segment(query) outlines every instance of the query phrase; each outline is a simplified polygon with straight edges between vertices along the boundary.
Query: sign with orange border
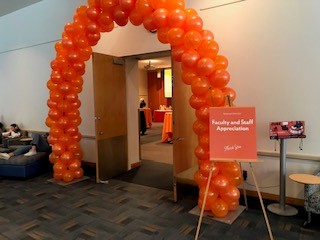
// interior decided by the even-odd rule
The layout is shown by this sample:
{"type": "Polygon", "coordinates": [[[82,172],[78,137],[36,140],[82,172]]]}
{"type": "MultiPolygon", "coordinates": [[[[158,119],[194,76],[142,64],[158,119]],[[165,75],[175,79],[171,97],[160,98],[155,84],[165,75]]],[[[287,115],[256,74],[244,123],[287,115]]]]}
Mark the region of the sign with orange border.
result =
{"type": "Polygon", "coordinates": [[[210,128],[210,160],[214,161],[225,160],[248,161],[253,161],[257,160],[256,131],[255,107],[212,107],[210,110],[210,120],[209,124],[210,128]]]}

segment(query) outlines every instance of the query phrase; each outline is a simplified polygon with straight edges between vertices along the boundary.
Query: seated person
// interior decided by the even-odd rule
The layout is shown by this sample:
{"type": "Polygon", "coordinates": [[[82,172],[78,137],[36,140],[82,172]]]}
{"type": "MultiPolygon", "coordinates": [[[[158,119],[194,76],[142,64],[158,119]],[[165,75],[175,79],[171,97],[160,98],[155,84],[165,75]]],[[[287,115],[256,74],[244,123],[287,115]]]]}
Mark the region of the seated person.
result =
{"type": "Polygon", "coordinates": [[[1,133],[6,131],[2,122],[0,122],[0,131],[1,133]]]}
{"type": "Polygon", "coordinates": [[[4,137],[11,138],[20,137],[21,135],[21,131],[18,125],[14,123],[12,125],[11,123],[9,130],[5,132],[2,132],[2,136],[4,137]]]}
{"type": "Polygon", "coordinates": [[[4,159],[7,160],[11,157],[20,155],[24,154],[24,156],[32,156],[38,153],[37,152],[37,151],[42,152],[48,152],[50,149],[50,147],[48,143],[45,138],[40,135],[41,134],[34,133],[32,136],[32,138],[31,145],[28,145],[20,147],[12,152],[8,153],[0,153],[0,159],[4,159]]]}

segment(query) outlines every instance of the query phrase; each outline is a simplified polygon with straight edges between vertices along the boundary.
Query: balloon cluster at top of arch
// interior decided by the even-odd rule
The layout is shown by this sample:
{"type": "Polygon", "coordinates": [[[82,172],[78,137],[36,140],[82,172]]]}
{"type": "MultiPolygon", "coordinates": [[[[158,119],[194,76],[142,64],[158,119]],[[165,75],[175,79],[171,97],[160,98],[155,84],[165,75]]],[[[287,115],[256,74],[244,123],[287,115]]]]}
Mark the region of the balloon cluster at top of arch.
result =
{"type": "MultiPolygon", "coordinates": [[[[120,26],[124,26],[130,21],[134,26],[143,25],[146,30],[157,32],[157,37],[160,42],[171,46],[172,56],[175,61],[181,62],[182,72],[181,78],[184,83],[190,86],[193,94],[188,101],[195,112],[197,119],[193,125],[193,131],[198,135],[198,145],[195,149],[195,154],[198,160],[199,170],[195,173],[194,178],[199,187],[200,195],[198,203],[201,208],[210,169],[212,165],[209,159],[209,107],[225,106],[226,95],[234,100],[236,96],[235,90],[227,86],[231,76],[227,70],[228,62],[226,57],[218,54],[219,47],[211,31],[203,29],[203,20],[193,8],[185,8],[185,0],[88,0],[88,6],[78,6],[73,18],[74,21],[66,24],[62,36],[62,40],[55,44],[56,56],[51,63],[52,72],[46,86],[50,89],[50,97],[47,102],[49,109],[46,125],[50,128],[49,142],[53,145],[53,150],[49,160],[53,163],[54,178],[59,180],[70,181],[83,175],[80,161],[83,155],[79,142],[81,138],[78,127],[81,122],[80,114],[78,109],[81,105],[78,96],[82,89],[83,80],[82,76],[85,71],[85,63],[90,57],[92,53],[92,47],[98,43],[101,32],[109,32],[113,30],[115,23],[120,26]]],[[[211,210],[216,217],[223,217],[231,210],[237,209],[240,194],[237,186],[242,182],[239,164],[231,163],[214,163],[212,174],[205,210],[211,210]]]]}

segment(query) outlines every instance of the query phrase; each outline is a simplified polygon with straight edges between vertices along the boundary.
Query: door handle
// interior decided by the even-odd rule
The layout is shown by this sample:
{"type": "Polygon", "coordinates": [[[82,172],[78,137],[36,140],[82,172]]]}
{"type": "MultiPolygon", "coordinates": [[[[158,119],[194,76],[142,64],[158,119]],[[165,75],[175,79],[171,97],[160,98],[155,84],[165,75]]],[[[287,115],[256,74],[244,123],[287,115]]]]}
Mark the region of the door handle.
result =
{"type": "Polygon", "coordinates": [[[95,120],[101,120],[101,118],[99,117],[95,117],[95,120]]]}
{"type": "Polygon", "coordinates": [[[102,135],[105,133],[102,131],[101,131],[97,134],[102,135]]]}

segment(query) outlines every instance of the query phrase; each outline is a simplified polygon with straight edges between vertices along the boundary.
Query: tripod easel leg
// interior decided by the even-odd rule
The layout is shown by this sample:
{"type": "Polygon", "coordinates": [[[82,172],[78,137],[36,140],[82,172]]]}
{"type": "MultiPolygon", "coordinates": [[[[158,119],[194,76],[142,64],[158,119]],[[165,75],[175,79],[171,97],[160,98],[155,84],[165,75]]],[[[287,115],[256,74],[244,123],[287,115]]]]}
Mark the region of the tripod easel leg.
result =
{"type": "Polygon", "coordinates": [[[201,205],[201,210],[198,222],[197,230],[196,231],[195,240],[198,240],[201,224],[203,216],[205,204],[206,204],[206,201],[209,188],[211,179],[212,177],[212,173],[214,164],[213,160],[211,165],[209,174],[208,179],[206,186],[205,193],[203,200],[202,207],[201,205]]]}
{"type": "Polygon", "coordinates": [[[271,229],[268,218],[263,202],[261,195],[256,179],[253,168],[251,161],[249,164],[250,164],[251,171],[256,188],[259,198],[262,209],[264,216],[268,231],[270,239],[271,240],[273,240],[273,237],[271,229]]]}

